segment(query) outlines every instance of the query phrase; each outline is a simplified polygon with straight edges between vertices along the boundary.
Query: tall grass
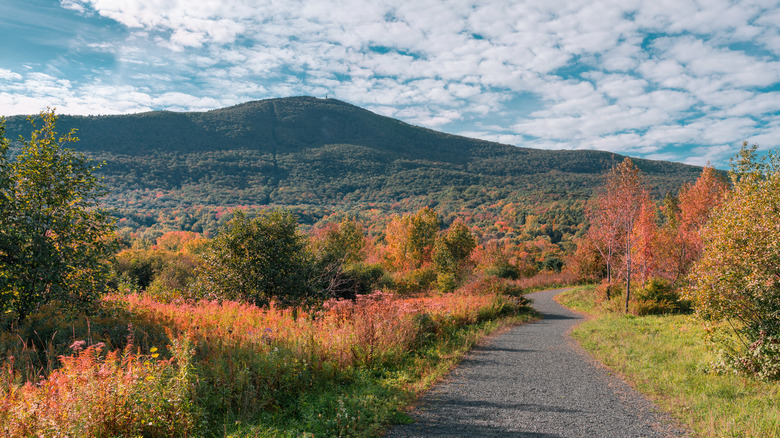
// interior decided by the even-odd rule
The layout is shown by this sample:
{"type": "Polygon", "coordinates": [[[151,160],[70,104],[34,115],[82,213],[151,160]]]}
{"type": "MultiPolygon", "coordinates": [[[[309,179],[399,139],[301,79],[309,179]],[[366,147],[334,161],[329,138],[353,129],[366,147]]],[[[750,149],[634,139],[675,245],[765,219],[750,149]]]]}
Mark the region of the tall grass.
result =
{"type": "Polygon", "coordinates": [[[37,384],[27,382],[21,386],[16,385],[12,362],[6,368],[0,381],[0,432],[4,436],[17,437],[40,436],[184,436],[192,434],[197,426],[198,413],[191,399],[194,381],[190,364],[191,353],[187,341],[172,343],[173,358],[158,361],[158,354],[143,355],[133,352],[131,343],[123,350],[113,350],[104,355],[102,343],[90,346],[70,356],[60,356],[60,366],[37,384]]]}
{"type": "Polygon", "coordinates": [[[522,289],[527,293],[537,291],[558,287],[565,287],[581,283],[581,279],[579,275],[569,271],[556,272],[542,271],[531,277],[525,277],[507,282],[513,286],[522,289]]]}
{"type": "Polygon", "coordinates": [[[594,306],[593,288],[578,288],[558,296],[561,303],[595,316],[576,328],[572,334],[582,345],[610,368],[622,374],[642,392],[649,396],[684,425],[688,426],[699,437],[780,437],[780,386],[775,383],[766,383],[730,374],[720,374],[713,371],[714,353],[705,342],[705,332],[700,321],[689,315],[648,316],[636,317],[601,311],[594,306]]]}
{"type": "Polygon", "coordinates": [[[275,436],[312,433],[319,436],[361,436],[374,434],[400,413],[399,409],[416,390],[445,370],[438,364],[449,364],[472,343],[482,328],[499,318],[528,313],[522,299],[482,293],[462,293],[401,299],[388,293],[375,293],[350,301],[330,301],[316,311],[297,308],[261,308],[235,302],[161,303],[142,295],[110,296],[103,301],[103,318],[92,318],[89,324],[71,322],[57,330],[42,323],[49,341],[27,342],[18,333],[30,333],[29,327],[18,328],[16,338],[6,335],[1,346],[6,353],[0,401],[5,417],[0,417],[6,436],[52,435],[107,436],[121,435],[166,436],[202,434],[217,436],[232,432],[275,436]],[[87,348],[52,361],[51,356],[64,349],[64,332],[73,336],[68,342],[84,340],[87,348]],[[134,339],[132,344],[122,343],[119,326],[134,339]],[[147,417],[136,413],[142,406],[147,417]]]}

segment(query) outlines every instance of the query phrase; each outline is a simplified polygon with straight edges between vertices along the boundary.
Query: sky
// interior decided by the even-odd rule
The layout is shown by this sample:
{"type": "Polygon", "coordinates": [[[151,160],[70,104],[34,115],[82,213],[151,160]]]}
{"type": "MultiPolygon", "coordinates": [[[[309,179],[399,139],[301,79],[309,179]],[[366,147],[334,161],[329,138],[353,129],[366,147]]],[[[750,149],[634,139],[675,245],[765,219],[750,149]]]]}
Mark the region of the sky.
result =
{"type": "Polygon", "coordinates": [[[260,99],[304,95],[335,98],[414,125],[518,146],[549,149],[597,149],[639,157],[726,168],[744,140],[765,150],[780,145],[780,0],[565,0],[332,0],[0,0],[0,115],[34,114],[53,106],[59,114],[124,114],[159,110],[204,111],[260,99]]]}

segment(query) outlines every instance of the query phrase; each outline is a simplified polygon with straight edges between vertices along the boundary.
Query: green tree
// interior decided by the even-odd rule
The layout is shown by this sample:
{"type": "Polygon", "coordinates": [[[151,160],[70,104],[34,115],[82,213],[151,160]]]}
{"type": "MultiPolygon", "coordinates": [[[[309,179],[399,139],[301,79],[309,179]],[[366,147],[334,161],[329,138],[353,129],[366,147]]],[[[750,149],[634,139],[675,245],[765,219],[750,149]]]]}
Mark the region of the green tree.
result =
{"type": "Polygon", "coordinates": [[[730,364],[741,370],[766,378],[780,379],[780,156],[773,152],[762,160],[757,159],[756,147],[744,146],[732,167],[731,177],[734,187],[702,232],[704,247],[702,256],[695,264],[688,278],[691,283],[685,294],[693,302],[698,315],[711,321],[724,321],[735,336],[724,336],[718,338],[726,348],[726,356],[730,364]]]}
{"type": "Polygon", "coordinates": [[[434,244],[432,256],[433,262],[437,272],[437,281],[440,290],[447,292],[452,291],[462,280],[467,271],[471,261],[470,256],[476,245],[476,241],[468,227],[461,222],[455,222],[446,232],[439,235],[434,244]]]}
{"type": "Polygon", "coordinates": [[[314,260],[314,269],[312,283],[317,290],[318,295],[323,299],[332,298],[354,298],[359,294],[365,294],[370,292],[384,275],[384,271],[381,266],[365,264],[365,257],[366,238],[362,225],[354,219],[345,218],[340,222],[331,224],[315,232],[310,241],[311,250],[314,260]]]}
{"type": "Polygon", "coordinates": [[[312,251],[318,259],[324,264],[347,264],[360,262],[365,258],[364,251],[366,244],[366,240],[363,228],[358,222],[352,219],[346,218],[337,223],[330,224],[316,232],[311,241],[312,251]]]}
{"type": "Polygon", "coordinates": [[[461,222],[456,222],[445,232],[439,235],[434,245],[432,257],[435,266],[438,272],[443,272],[455,274],[463,268],[470,260],[470,256],[476,245],[476,241],[468,227],[461,222]]]}
{"type": "Polygon", "coordinates": [[[9,142],[5,136],[5,125],[4,120],[0,119],[0,260],[3,264],[0,268],[0,313],[10,312],[13,299],[13,291],[9,286],[12,282],[9,269],[5,265],[7,259],[9,262],[9,255],[14,249],[14,238],[11,232],[13,229],[10,212],[13,211],[13,199],[12,195],[13,183],[11,176],[11,170],[8,158],[9,142]]]}
{"type": "Polygon", "coordinates": [[[110,270],[109,262],[116,250],[113,219],[99,207],[98,199],[107,193],[94,173],[97,168],[89,159],[64,146],[77,140],[74,130],[59,138],[55,130],[56,118],[53,110],[41,112],[42,127],[32,131],[30,140],[20,139],[21,147],[19,154],[9,160],[8,142],[0,131],[0,200],[2,207],[0,218],[0,307],[11,320],[21,320],[45,303],[57,302],[76,308],[85,308],[99,297],[105,289],[110,270]]]}
{"type": "Polygon", "coordinates": [[[310,292],[308,284],[309,259],[307,255],[305,237],[298,232],[298,223],[296,217],[288,211],[274,210],[249,220],[243,212],[238,211],[213,241],[210,248],[203,256],[203,262],[200,272],[200,286],[204,295],[208,297],[248,301],[257,305],[263,305],[274,299],[284,303],[293,303],[305,299],[310,292]]]}

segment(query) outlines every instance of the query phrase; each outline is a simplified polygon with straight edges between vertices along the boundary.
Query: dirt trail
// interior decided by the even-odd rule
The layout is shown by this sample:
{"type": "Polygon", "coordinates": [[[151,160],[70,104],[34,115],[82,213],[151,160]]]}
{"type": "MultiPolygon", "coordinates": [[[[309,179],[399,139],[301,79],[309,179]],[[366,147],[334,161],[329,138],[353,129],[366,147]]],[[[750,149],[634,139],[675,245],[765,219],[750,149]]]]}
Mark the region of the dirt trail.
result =
{"type": "Polygon", "coordinates": [[[559,289],[530,294],[534,307],[545,317],[541,321],[516,327],[473,350],[447,379],[424,396],[412,415],[416,421],[412,424],[393,427],[387,434],[387,438],[416,437],[638,437],[670,437],[685,436],[684,432],[673,427],[666,416],[659,414],[656,406],[624,382],[596,364],[567,334],[583,317],[560,306],[552,297],[563,290],[559,289]]]}

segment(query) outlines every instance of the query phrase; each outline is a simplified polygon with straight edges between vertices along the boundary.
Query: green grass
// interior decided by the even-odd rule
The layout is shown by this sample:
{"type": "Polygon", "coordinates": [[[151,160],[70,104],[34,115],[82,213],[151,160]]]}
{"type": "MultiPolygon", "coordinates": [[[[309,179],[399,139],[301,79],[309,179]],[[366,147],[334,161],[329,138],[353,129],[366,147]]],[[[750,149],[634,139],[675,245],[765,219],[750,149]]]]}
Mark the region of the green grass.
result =
{"type": "Polygon", "coordinates": [[[576,328],[572,334],[582,346],[611,369],[621,374],[639,390],[647,395],[697,436],[706,437],[780,437],[780,384],[760,382],[741,376],[718,374],[710,370],[715,354],[705,345],[702,324],[694,316],[681,315],[635,317],[601,311],[594,306],[593,286],[577,288],[557,296],[560,303],[574,309],[588,313],[594,316],[576,328]]]}

